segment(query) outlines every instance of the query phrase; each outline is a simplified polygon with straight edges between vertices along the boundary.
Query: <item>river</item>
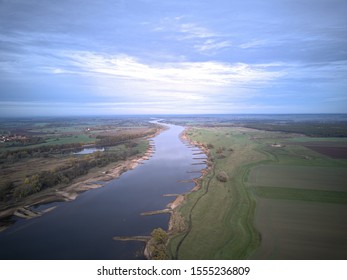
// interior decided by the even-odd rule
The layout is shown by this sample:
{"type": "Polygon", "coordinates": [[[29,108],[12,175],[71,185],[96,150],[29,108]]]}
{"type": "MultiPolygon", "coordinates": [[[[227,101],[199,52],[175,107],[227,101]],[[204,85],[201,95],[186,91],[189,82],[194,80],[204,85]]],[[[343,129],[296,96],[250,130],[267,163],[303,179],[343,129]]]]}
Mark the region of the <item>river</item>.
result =
{"type": "Polygon", "coordinates": [[[56,206],[54,210],[39,217],[28,220],[20,219],[12,226],[0,234],[0,259],[140,259],[144,259],[143,253],[144,243],[135,241],[116,241],[111,238],[115,236],[126,236],[149,235],[153,229],[159,227],[167,230],[169,218],[169,214],[163,214],[148,216],[140,216],[144,212],[163,209],[175,198],[162,196],[166,194],[174,194],[187,192],[195,186],[193,182],[181,182],[179,181],[194,179],[202,174],[193,172],[205,168],[205,164],[201,164],[203,155],[193,155],[198,152],[196,147],[191,147],[179,139],[180,134],[185,128],[181,126],[166,125],[170,128],[152,139],[155,151],[152,157],[134,169],[124,173],[118,178],[108,182],[100,188],[87,191],[79,195],[74,201],[66,202],[57,202],[42,206],[40,208],[56,206]]]}

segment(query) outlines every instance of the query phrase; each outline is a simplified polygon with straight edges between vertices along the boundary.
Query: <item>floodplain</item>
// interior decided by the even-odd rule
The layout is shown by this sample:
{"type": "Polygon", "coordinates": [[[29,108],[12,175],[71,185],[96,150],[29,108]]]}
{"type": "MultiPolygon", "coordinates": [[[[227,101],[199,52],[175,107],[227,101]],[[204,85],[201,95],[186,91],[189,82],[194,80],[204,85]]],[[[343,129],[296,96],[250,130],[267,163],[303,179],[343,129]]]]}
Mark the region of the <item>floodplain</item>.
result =
{"type": "Polygon", "coordinates": [[[83,117],[79,118],[39,118],[5,119],[0,122],[0,230],[5,228],[13,222],[15,216],[29,218],[38,214],[30,208],[33,206],[54,201],[69,200],[75,198],[78,193],[88,189],[98,187],[94,181],[106,181],[118,176],[123,172],[132,168],[134,160],[144,157],[151,148],[149,138],[157,134],[163,127],[149,122],[150,118],[138,117],[83,117]]]}
{"type": "MultiPolygon", "coordinates": [[[[206,148],[209,167],[205,176],[197,182],[198,186],[194,191],[186,195],[184,202],[178,210],[188,225],[186,231],[174,234],[170,239],[168,248],[173,258],[184,259],[347,259],[347,184],[347,160],[345,156],[347,149],[347,141],[345,137],[335,137],[336,133],[326,131],[320,134],[319,123],[295,123],[291,128],[290,123],[285,125],[288,131],[277,131],[273,128],[266,130],[273,122],[267,126],[260,122],[258,130],[253,122],[250,128],[247,123],[219,122],[212,120],[207,124],[199,121],[180,120],[189,127],[185,135],[194,143],[206,148]],[[218,175],[221,171],[227,175],[227,180],[219,180],[218,175]]],[[[340,128],[346,124],[339,123],[340,128]]]]}

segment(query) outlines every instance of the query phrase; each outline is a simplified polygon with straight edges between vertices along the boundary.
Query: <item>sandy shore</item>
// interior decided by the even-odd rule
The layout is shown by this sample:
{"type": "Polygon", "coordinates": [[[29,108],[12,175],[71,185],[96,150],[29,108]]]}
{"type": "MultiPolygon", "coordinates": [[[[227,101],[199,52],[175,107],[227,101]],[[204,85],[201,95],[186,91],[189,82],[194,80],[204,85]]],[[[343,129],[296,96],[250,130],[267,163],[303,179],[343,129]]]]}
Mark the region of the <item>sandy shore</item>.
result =
{"type": "Polygon", "coordinates": [[[103,186],[103,182],[109,181],[117,178],[123,173],[127,171],[135,168],[144,161],[149,159],[153,152],[154,151],[151,145],[143,156],[130,159],[123,162],[119,163],[112,169],[102,173],[94,176],[84,181],[73,184],[59,191],[56,191],[55,195],[60,197],[64,200],[68,201],[76,199],[79,193],[92,189],[98,188],[103,186]]]}

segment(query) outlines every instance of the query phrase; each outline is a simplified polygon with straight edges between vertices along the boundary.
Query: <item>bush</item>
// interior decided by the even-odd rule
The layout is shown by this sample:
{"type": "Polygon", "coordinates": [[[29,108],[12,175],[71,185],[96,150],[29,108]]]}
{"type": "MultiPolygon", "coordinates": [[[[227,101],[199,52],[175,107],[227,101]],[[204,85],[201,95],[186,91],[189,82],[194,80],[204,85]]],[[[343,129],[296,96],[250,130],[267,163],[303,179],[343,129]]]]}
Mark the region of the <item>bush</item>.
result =
{"type": "Polygon", "coordinates": [[[157,244],[165,244],[167,242],[168,238],[167,234],[163,229],[159,228],[155,229],[154,229],[151,234],[152,237],[157,244]]]}
{"type": "Polygon", "coordinates": [[[151,235],[152,237],[148,245],[150,253],[149,252],[150,259],[161,260],[169,259],[166,251],[166,247],[165,245],[168,239],[168,235],[167,234],[164,230],[160,228],[157,228],[152,231],[151,235]]]}
{"type": "Polygon", "coordinates": [[[14,187],[14,184],[12,182],[8,181],[3,181],[5,182],[0,183],[0,201],[3,200],[5,200],[7,195],[11,192],[14,187]]]}
{"type": "Polygon", "coordinates": [[[228,181],[228,177],[225,171],[220,171],[217,175],[217,179],[221,182],[226,182],[228,181]]]}

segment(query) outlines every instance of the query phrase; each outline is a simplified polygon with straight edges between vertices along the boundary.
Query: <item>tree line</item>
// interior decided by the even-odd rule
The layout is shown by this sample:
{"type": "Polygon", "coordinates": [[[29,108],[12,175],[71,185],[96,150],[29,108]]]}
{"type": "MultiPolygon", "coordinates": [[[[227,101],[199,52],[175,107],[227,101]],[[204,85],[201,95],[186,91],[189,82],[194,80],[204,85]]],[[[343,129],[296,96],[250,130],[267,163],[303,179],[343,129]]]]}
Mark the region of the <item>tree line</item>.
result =
{"type": "Polygon", "coordinates": [[[82,158],[71,158],[65,165],[58,167],[54,170],[46,171],[42,171],[27,177],[21,185],[15,186],[9,182],[4,182],[0,188],[0,199],[4,201],[8,201],[12,199],[17,200],[17,201],[28,196],[48,188],[51,188],[58,185],[66,185],[72,182],[76,178],[87,174],[89,170],[95,167],[103,167],[111,163],[126,159],[139,153],[139,149],[130,148],[116,152],[110,152],[106,153],[98,152],[86,156],[82,158]]]}
{"type": "Polygon", "coordinates": [[[99,147],[105,147],[117,145],[127,141],[152,135],[157,132],[157,128],[152,128],[148,130],[143,132],[114,135],[113,136],[105,135],[99,135],[95,138],[97,139],[96,146],[99,147]]]}
{"type": "Polygon", "coordinates": [[[47,145],[34,148],[29,148],[11,151],[7,151],[0,153],[0,163],[14,163],[23,159],[28,158],[47,157],[51,154],[64,153],[69,153],[74,150],[81,149],[83,145],[82,143],[67,143],[69,144],[51,145],[47,145]]]}

